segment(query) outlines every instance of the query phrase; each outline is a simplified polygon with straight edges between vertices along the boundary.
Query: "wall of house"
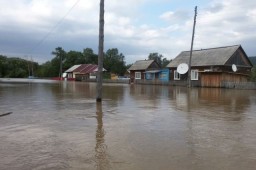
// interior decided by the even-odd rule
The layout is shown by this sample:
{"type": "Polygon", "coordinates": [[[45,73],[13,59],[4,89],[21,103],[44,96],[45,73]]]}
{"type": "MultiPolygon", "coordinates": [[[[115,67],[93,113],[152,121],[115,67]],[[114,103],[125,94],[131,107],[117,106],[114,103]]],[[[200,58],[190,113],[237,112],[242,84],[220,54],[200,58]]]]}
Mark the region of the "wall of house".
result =
{"type": "Polygon", "coordinates": [[[224,81],[231,82],[247,82],[247,80],[248,76],[246,75],[236,73],[232,73],[214,72],[203,72],[200,74],[201,80],[201,86],[204,87],[214,87],[218,88],[222,87],[221,83],[224,81]]]}
{"type": "Polygon", "coordinates": [[[160,71],[159,75],[158,79],[159,77],[159,80],[164,81],[169,81],[170,80],[169,77],[170,72],[169,69],[164,69],[160,71]]]}
{"type": "Polygon", "coordinates": [[[134,82],[135,78],[135,72],[141,72],[141,79],[145,79],[145,73],[144,75],[145,70],[133,70],[131,71],[130,72],[130,76],[131,82],[134,82]]]}
{"type": "Polygon", "coordinates": [[[75,80],[76,79],[78,81],[89,79],[89,74],[76,74],[75,80]]]}

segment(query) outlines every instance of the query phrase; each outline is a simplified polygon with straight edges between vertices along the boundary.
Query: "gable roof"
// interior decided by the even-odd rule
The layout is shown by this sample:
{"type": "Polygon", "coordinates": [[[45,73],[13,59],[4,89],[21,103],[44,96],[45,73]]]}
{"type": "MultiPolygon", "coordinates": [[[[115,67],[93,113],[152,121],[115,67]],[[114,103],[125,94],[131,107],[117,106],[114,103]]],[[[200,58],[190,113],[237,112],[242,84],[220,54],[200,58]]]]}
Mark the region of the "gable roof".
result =
{"type": "MultiPolygon", "coordinates": [[[[223,47],[213,48],[198,50],[194,50],[192,54],[192,57],[191,66],[205,66],[224,65],[230,59],[239,48],[243,48],[239,45],[235,45],[233,46],[229,46],[223,47]]],[[[173,60],[166,66],[169,67],[177,67],[179,64],[184,63],[188,64],[189,62],[190,55],[190,51],[183,51],[173,60]]]]}
{"type": "Polygon", "coordinates": [[[128,70],[130,71],[131,70],[145,70],[155,61],[153,60],[140,60],[136,61],[128,70]]]}
{"type": "Polygon", "coordinates": [[[67,72],[65,73],[72,72],[76,69],[81,66],[81,64],[79,65],[75,65],[70,68],[64,72],[67,72]]]}
{"type": "MultiPolygon", "coordinates": [[[[98,71],[98,65],[90,64],[82,64],[78,65],[75,65],[70,68],[64,72],[66,72],[66,73],[70,72],[74,72],[82,74],[84,74],[96,72],[98,71]]],[[[104,71],[105,71],[104,67],[103,70],[104,71]]]]}
{"type": "Polygon", "coordinates": [[[256,56],[252,56],[254,57],[249,57],[249,59],[253,65],[256,65],[256,56]]]}

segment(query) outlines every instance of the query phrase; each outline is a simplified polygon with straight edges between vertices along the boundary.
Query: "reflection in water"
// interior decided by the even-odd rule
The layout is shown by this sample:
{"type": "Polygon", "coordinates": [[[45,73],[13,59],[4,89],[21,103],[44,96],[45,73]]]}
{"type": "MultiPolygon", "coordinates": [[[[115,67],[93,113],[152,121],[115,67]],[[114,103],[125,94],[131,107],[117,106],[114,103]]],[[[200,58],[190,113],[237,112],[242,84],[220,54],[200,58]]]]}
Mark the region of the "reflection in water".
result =
{"type": "Polygon", "coordinates": [[[194,88],[190,89],[186,88],[174,88],[173,91],[173,99],[174,99],[173,103],[176,108],[183,111],[188,112],[195,112],[199,115],[209,118],[226,118],[227,120],[231,120],[238,121],[242,119],[244,115],[243,112],[246,112],[250,105],[250,99],[244,91],[215,88],[194,88]]]}
{"type": "Polygon", "coordinates": [[[106,132],[104,131],[103,124],[103,120],[102,103],[100,102],[96,102],[96,114],[97,122],[96,139],[95,154],[96,164],[97,170],[105,170],[109,169],[109,162],[107,152],[107,146],[105,143],[105,137],[104,139],[106,132]]]}
{"type": "Polygon", "coordinates": [[[28,85],[16,84],[0,84],[0,111],[11,110],[13,114],[0,118],[0,169],[23,170],[32,169],[36,170],[51,169],[112,170],[154,170],[158,169],[193,170],[218,169],[247,170],[256,169],[256,91],[251,91],[199,88],[187,88],[167,86],[127,85],[111,84],[103,85],[103,106],[99,104],[95,105],[95,92],[96,88],[95,83],[65,82],[52,84],[32,84],[28,85]],[[108,114],[103,115],[103,111],[108,114]]]}

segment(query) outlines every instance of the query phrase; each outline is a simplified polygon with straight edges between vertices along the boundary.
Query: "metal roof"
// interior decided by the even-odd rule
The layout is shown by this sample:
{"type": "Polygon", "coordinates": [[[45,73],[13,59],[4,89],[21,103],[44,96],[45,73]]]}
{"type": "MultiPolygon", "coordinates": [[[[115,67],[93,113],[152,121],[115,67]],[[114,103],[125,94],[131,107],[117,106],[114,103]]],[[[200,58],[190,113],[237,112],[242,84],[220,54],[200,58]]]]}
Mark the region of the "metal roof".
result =
{"type": "MultiPolygon", "coordinates": [[[[225,64],[228,60],[241,46],[239,45],[236,45],[232,46],[222,47],[206,49],[198,50],[194,50],[192,53],[192,57],[191,66],[208,66],[221,65],[225,65],[225,64]]],[[[184,63],[189,64],[190,51],[183,51],[173,60],[166,66],[169,67],[177,67],[179,64],[184,63]]]]}
{"type": "Polygon", "coordinates": [[[67,72],[65,73],[72,72],[76,69],[81,66],[81,64],[79,65],[75,65],[70,68],[64,72],[67,72]]]}
{"type": "MultiPolygon", "coordinates": [[[[98,71],[98,65],[90,64],[82,64],[78,65],[75,65],[71,67],[71,68],[64,72],[74,72],[82,74],[84,74],[96,72],[98,71]]],[[[105,70],[103,67],[103,71],[105,70]]]]}
{"type": "Polygon", "coordinates": [[[136,61],[128,70],[130,71],[131,70],[145,70],[155,61],[153,60],[140,60],[136,61]]]}

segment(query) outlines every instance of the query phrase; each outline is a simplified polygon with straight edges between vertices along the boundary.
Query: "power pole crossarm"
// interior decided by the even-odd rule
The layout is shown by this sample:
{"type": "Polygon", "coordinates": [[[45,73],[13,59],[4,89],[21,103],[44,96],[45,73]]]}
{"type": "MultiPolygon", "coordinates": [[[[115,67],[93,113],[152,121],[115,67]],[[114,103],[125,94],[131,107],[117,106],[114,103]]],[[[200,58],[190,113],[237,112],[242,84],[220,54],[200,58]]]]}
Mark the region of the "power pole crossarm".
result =
{"type": "Polygon", "coordinates": [[[195,27],[196,23],[197,11],[197,5],[195,8],[194,22],[193,27],[192,39],[191,44],[190,54],[189,63],[188,78],[188,86],[190,89],[191,85],[191,67],[192,57],[193,45],[194,41],[195,27]]]}

